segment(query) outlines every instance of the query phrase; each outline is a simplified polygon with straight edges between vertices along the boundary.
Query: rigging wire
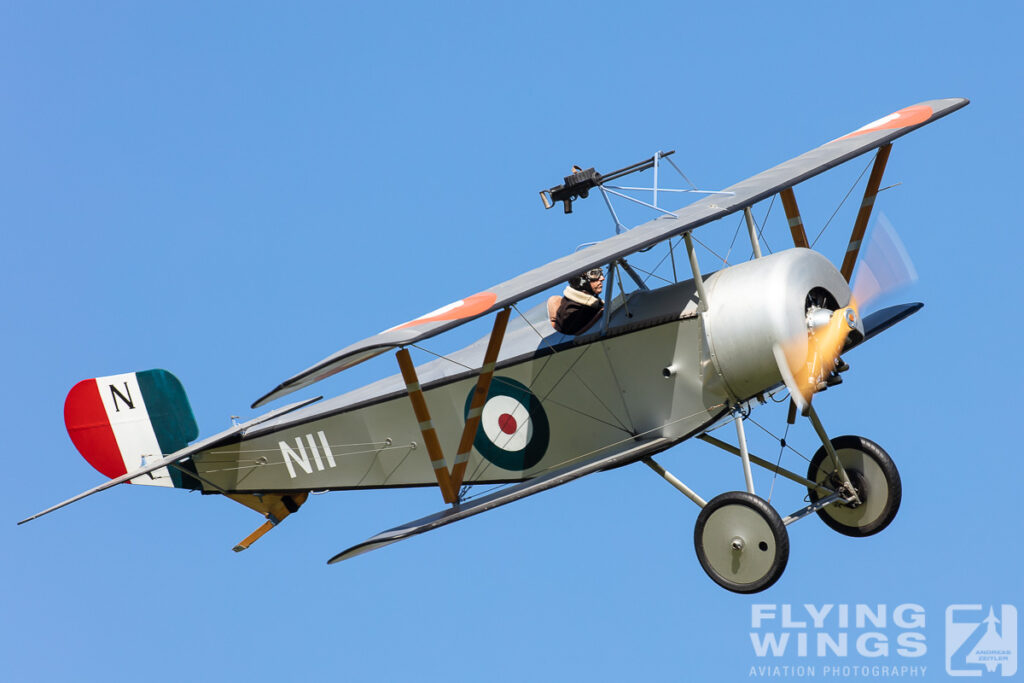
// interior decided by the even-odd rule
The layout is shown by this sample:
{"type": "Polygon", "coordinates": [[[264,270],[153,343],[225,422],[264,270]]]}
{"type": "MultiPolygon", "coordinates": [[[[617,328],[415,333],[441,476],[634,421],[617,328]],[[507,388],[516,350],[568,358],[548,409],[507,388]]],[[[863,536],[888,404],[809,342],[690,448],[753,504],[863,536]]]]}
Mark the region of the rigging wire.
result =
{"type": "MultiPolygon", "coordinates": [[[[629,422],[630,428],[625,430],[625,425],[622,426],[627,433],[635,433],[635,424],[629,411],[628,404],[625,398],[625,393],[619,381],[606,344],[603,341],[598,343],[601,347],[610,372],[615,383],[626,418],[629,422]]],[[[614,416],[614,413],[598,398],[599,402],[614,416]]],[[[583,378],[580,378],[581,383],[583,378]]]]}
{"type": "MultiPolygon", "coordinates": [[[[786,440],[779,437],[752,418],[748,418],[752,423],[770,436],[775,440],[780,442],[780,444],[786,440]]],[[[794,448],[786,441],[784,447],[788,449],[809,463],[810,459],[794,448]]]]}
{"type": "MultiPolygon", "coordinates": [[[[773,194],[767,210],[760,227],[758,235],[760,240],[764,241],[766,249],[768,250],[770,254],[774,253],[767,241],[763,236],[764,231],[766,227],[768,218],[772,209],[777,194],[773,194]]],[[[751,259],[753,256],[753,251],[751,254],[751,259]]]]}
{"type": "Polygon", "coordinates": [[[641,272],[647,276],[643,281],[645,285],[651,277],[656,278],[668,284],[674,284],[674,282],[653,272],[631,263],[631,267],[635,270],[641,272]]]}
{"type": "Polygon", "coordinates": [[[444,355],[432,351],[416,344],[407,344],[412,347],[441,359],[443,359],[471,371],[476,370],[474,368],[444,355]]]}
{"type": "Polygon", "coordinates": [[[728,250],[726,254],[726,264],[729,256],[730,256],[733,249],[734,245],[744,221],[744,217],[741,213],[740,218],[738,223],[728,250]]]}
{"type": "MultiPolygon", "coordinates": [[[[405,454],[402,458],[392,469],[384,478],[382,481],[386,483],[405,462],[408,458],[411,453],[416,449],[411,445],[406,446],[407,450],[405,454]]],[[[363,477],[367,476],[365,473],[363,477]]]]}
{"type": "MultiPolygon", "coordinates": [[[[614,412],[602,401],[600,397],[577,373],[573,372],[573,374],[580,382],[597,400],[601,405],[612,417],[615,421],[619,423],[618,427],[627,432],[632,434],[631,430],[626,428],[626,427],[614,412]]],[[[517,311],[536,333],[541,337],[540,333],[520,311],[513,304],[513,308],[517,311]]],[[[546,400],[566,375],[562,375],[564,377],[559,379],[544,398],[546,400]]],[[[586,416],[597,421],[604,422],[603,420],[593,415],[581,411],[577,411],[586,416]]],[[[611,365],[610,359],[607,359],[607,351],[605,350],[607,360],[617,386],[619,386],[617,378],[611,365]]],[[[550,338],[541,336],[546,342],[550,343],[550,338]]],[[[544,368],[542,367],[540,372],[537,373],[537,378],[543,372],[544,368]]],[[[586,351],[584,351],[576,361],[580,360],[586,351]]],[[[602,348],[604,348],[603,342],[594,342],[602,345],[602,348]]],[[[628,409],[627,410],[627,418],[629,418],[628,409]]],[[[570,370],[573,368],[570,365],[570,370]]],[[[620,391],[621,393],[621,387],[619,387],[620,391]]]]}
{"type": "MultiPolygon", "coordinates": [[[[527,324],[543,342],[541,348],[548,347],[554,350],[550,337],[542,334],[519,308],[516,304],[512,302],[511,307],[527,324]]],[[[481,457],[465,479],[468,482],[478,477],[492,464],[485,459],[481,457]]],[[[537,382],[555,355],[551,353],[545,360],[536,374],[526,387],[532,390],[532,386],[537,382]]],[[[460,489],[459,500],[463,500],[465,494],[471,484],[467,483],[460,489]]],[[[526,420],[517,425],[516,431],[507,438],[512,439],[526,424],[526,420]]],[[[552,392],[562,380],[560,378],[551,389],[552,392]]]]}
{"type": "Polygon", "coordinates": [[[873,163],[874,159],[872,157],[868,162],[860,174],[843,199],[813,241],[810,246],[813,248],[850,195],[859,183],[864,174],[873,163]]]}
{"type": "MultiPolygon", "coordinates": [[[[620,423],[618,424],[600,419],[595,416],[582,411],[572,406],[557,400],[548,398],[548,403],[576,413],[612,428],[627,433],[633,432],[620,423]]],[[[612,414],[617,423],[619,419],[612,414]]]]}
{"type": "MultiPolygon", "coordinates": [[[[564,381],[570,373],[595,397],[600,405],[621,425],[617,428],[629,434],[634,433],[625,427],[614,413],[574,369],[576,365],[595,345],[602,342],[595,342],[587,345],[572,362],[565,371],[539,399],[543,402],[549,401],[549,397],[564,381]]],[[[484,472],[491,463],[482,457],[474,467],[466,481],[471,481],[484,472]]],[[[540,333],[530,320],[522,313],[516,305],[512,304],[513,309],[546,344],[551,344],[550,334],[547,338],[540,333]]],[[[551,354],[534,377],[528,386],[531,390],[542,375],[548,364],[555,354],[551,354]]],[[[598,417],[577,409],[572,409],[596,421],[608,424],[598,417]]],[[[510,441],[528,422],[524,420],[517,427],[516,431],[507,437],[510,441]]],[[[467,482],[460,491],[460,500],[463,500],[469,486],[467,482]]],[[[557,400],[552,402],[558,404],[557,400]]]]}
{"type": "MultiPolygon", "coordinates": [[[[667,240],[669,247],[668,253],[654,266],[653,271],[657,271],[668,257],[669,258],[673,253],[673,248],[672,237],[667,240]]],[[[653,274],[652,271],[645,280],[644,280],[645,285],[653,274]]],[[[683,240],[680,236],[676,241],[674,246],[678,246],[679,242],[683,240]]],[[[675,277],[675,266],[674,255],[673,258],[673,276],[675,277]]],[[[677,278],[674,282],[678,282],[677,278]]],[[[659,275],[654,277],[660,277],[659,275]]],[[[635,264],[633,267],[636,268],[635,264]]]]}
{"type": "Polygon", "coordinates": [[[791,425],[787,422],[784,434],[780,441],[779,453],[775,466],[776,468],[773,475],[767,500],[770,504],[772,497],[775,483],[778,478],[778,471],[780,467],[782,458],[786,445],[786,438],[791,425]]]}
{"type": "MultiPolygon", "coordinates": [[[[551,341],[550,337],[545,337],[529,320],[515,304],[512,304],[512,308],[521,316],[532,331],[536,332],[539,337],[544,340],[545,344],[551,345],[551,341]]],[[[545,362],[541,369],[530,383],[528,388],[531,388],[540,378],[548,364],[549,361],[554,357],[554,353],[552,353],[545,362]]],[[[602,406],[622,427],[624,431],[629,431],[615,415],[613,411],[607,407],[601,399],[595,395],[602,406]]],[[[591,348],[593,344],[588,344],[586,349],[582,352],[578,358],[572,361],[572,365],[569,366],[569,369],[566,374],[576,365],[591,348]]],[[[544,396],[545,401],[565,378],[565,373],[552,386],[544,396]]],[[[572,373],[573,376],[579,380],[589,390],[594,393],[592,389],[584,382],[583,378],[576,374],[572,373]]],[[[592,415],[586,416],[600,422],[600,419],[592,415]]],[[[554,350],[553,346],[550,347],[554,350]]]]}
{"type": "MultiPolygon", "coordinates": [[[[279,452],[279,448],[243,448],[236,451],[218,450],[206,451],[211,455],[228,455],[254,453],[279,452]]],[[[392,442],[389,440],[378,442],[355,443],[337,444],[326,444],[332,449],[339,449],[348,447],[371,446],[378,446],[376,445],[389,446],[392,442]]],[[[204,458],[203,462],[215,463],[219,461],[214,461],[204,458]]],[[[231,460],[233,461],[242,462],[242,460],[231,460]]]]}
{"type": "MultiPolygon", "coordinates": [[[[237,467],[229,467],[205,470],[205,473],[211,473],[231,471],[238,471],[262,467],[277,466],[283,466],[286,462],[282,459],[280,462],[238,461],[211,461],[208,464],[221,464],[231,462],[253,462],[256,464],[248,465],[241,465],[237,467]]],[[[335,458],[340,458],[344,456],[351,456],[372,453],[376,454],[386,450],[392,450],[404,448],[408,448],[409,444],[404,444],[393,446],[386,446],[378,449],[374,449],[359,451],[353,451],[333,454],[335,458]]],[[[207,464],[207,461],[203,460],[203,464],[207,464]]]]}
{"type": "Polygon", "coordinates": [[[714,256],[719,259],[723,261],[723,264],[728,265],[727,261],[720,255],[695,236],[693,235],[691,230],[691,236],[693,240],[703,247],[708,251],[714,256]]]}

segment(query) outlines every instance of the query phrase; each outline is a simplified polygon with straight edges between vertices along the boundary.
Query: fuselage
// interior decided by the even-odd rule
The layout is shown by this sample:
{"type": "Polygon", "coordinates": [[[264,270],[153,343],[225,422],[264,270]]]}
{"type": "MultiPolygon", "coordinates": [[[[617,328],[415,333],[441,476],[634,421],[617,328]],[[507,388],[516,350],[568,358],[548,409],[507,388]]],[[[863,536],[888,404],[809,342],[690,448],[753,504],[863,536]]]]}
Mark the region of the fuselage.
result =
{"type": "MultiPolygon", "coordinates": [[[[771,340],[804,330],[805,302],[811,289],[826,289],[841,306],[850,299],[847,284],[825,258],[810,250],[794,249],[715,272],[705,278],[709,310],[700,313],[694,280],[629,293],[611,301],[607,327],[599,323],[586,334],[573,338],[554,331],[543,302],[508,325],[466,473],[465,484],[519,482],[565,464],[626,448],[638,439],[664,437],[675,443],[706,429],[736,405],[780,384],[771,354],[771,340]]],[[[362,388],[253,426],[240,441],[198,453],[193,459],[207,491],[249,492],[322,490],[436,485],[436,478],[401,375],[394,375],[362,388]]],[[[462,432],[486,344],[486,337],[460,351],[418,367],[418,376],[442,447],[450,465],[462,432]]]]}

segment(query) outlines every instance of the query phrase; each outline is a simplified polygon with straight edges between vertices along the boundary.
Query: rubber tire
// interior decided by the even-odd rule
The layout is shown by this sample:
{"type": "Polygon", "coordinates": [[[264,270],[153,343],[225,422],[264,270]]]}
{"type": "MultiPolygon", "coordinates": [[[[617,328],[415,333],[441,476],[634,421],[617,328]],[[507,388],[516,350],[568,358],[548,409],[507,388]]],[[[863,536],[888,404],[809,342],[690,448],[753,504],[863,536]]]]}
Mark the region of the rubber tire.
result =
{"type": "MultiPolygon", "coordinates": [[[[724,493],[707,502],[699,514],[695,525],[694,542],[696,553],[701,566],[711,579],[724,588],[733,592],[745,594],[760,592],[772,586],[781,576],[788,562],[789,552],[789,539],[786,527],[778,513],[765,501],[755,495],[745,492],[734,491],[724,493]],[[716,512],[733,505],[751,509],[766,522],[776,551],[768,570],[757,580],[745,583],[741,583],[731,580],[717,571],[710,563],[705,547],[704,536],[705,528],[716,512]]],[[[758,551],[753,539],[747,539],[751,551],[758,551]]],[[[730,541],[723,537],[722,543],[730,541]]]]}
{"type": "MultiPolygon", "coordinates": [[[[853,537],[864,537],[879,533],[893,521],[899,509],[902,497],[902,484],[897,468],[888,454],[879,445],[864,437],[852,435],[843,435],[830,440],[832,445],[848,473],[854,486],[865,505],[876,502],[873,497],[878,495],[878,488],[865,478],[861,468],[849,465],[847,461],[855,459],[858,452],[874,463],[877,468],[872,475],[877,479],[879,474],[884,477],[887,499],[879,511],[868,520],[853,525],[838,519],[831,513],[845,509],[850,510],[856,509],[846,505],[834,503],[816,512],[829,527],[842,534],[853,537]]],[[[831,461],[823,445],[815,454],[809,465],[807,479],[820,483],[819,475],[826,466],[831,473],[831,461]]],[[[812,503],[825,496],[816,489],[809,489],[809,496],[812,503]]]]}

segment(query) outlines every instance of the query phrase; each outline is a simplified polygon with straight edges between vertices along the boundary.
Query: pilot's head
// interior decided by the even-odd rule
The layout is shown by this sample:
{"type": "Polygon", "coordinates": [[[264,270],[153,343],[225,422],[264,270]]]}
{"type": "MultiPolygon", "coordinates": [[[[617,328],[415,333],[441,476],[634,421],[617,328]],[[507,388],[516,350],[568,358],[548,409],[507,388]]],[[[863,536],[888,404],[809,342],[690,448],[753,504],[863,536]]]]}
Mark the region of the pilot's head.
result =
{"type": "Polygon", "coordinates": [[[568,281],[568,285],[572,288],[595,296],[599,296],[603,288],[604,277],[603,270],[599,268],[595,268],[585,272],[575,275],[568,281]]]}

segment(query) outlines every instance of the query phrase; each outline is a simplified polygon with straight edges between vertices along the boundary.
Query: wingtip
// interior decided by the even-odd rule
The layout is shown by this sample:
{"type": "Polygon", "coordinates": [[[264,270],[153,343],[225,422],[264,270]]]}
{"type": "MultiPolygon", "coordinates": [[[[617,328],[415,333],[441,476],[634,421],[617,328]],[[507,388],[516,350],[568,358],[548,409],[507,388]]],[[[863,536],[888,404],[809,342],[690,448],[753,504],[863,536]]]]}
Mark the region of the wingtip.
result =
{"type": "Polygon", "coordinates": [[[357,553],[353,554],[352,552],[355,548],[349,548],[335,555],[327,560],[327,565],[334,565],[361,553],[357,553]]]}
{"type": "Polygon", "coordinates": [[[335,565],[345,560],[358,555],[366,551],[358,552],[352,552],[358,548],[360,548],[366,544],[362,544],[349,548],[335,555],[327,560],[327,565],[335,565]]]}
{"type": "Polygon", "coordinates": [[[259,398],[251,404],[250,408],[255,409],[259,408],[269,403],[280,396],[276,395],[281,391],[284,385],[279,385],[279,386],[259,398]]]}

